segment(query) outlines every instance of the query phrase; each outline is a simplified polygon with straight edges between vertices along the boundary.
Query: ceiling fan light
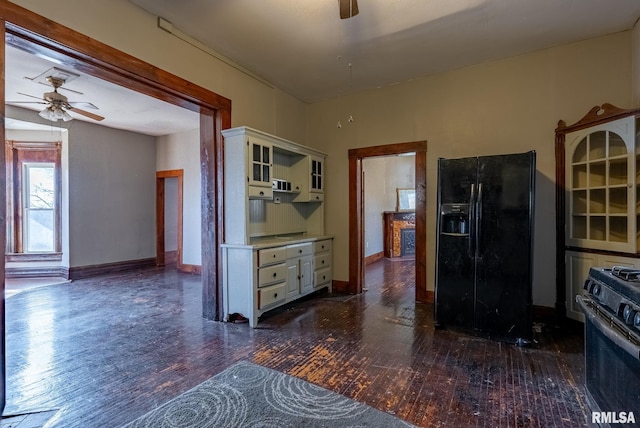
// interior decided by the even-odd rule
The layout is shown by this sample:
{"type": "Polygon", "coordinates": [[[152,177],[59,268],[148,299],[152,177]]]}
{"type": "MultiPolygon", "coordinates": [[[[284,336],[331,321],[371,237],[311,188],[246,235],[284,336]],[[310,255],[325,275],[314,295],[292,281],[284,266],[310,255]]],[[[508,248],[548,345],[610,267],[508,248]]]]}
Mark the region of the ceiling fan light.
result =
{"type": "Polygon", "coordinates": [[[62,120],[66,122],[67,122],[73,119],[73,118],[67,111],[63,111],[62,120]]]}
{"type": "Polygon", "coordinates": [[[54,114],[51,110],[50,108],[46,108],[40,112],[39,115],[40,116],[45,119],[52,121],[56,121],[55,115],[54,114]]]}

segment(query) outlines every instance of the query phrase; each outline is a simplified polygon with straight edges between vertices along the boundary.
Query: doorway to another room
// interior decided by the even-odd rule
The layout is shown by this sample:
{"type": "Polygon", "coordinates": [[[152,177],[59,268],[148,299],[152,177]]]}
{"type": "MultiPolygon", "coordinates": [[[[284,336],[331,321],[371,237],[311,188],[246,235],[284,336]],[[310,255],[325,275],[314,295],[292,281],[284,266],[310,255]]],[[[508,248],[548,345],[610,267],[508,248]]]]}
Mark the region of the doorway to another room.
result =
{"type": "MultiPolygon", "coordinates": [[[[365,281],[366,240],[365,221],[366,212],[365,201],[365,186],[364,163],[366,159],[413,154],[413,193],[414,221],[410,224],[414,226],[414,240],[411,251],[415,253],[414,269],[415,275],[415,302],[433,302],[433,291],[430,299],[426,287],[426,158],[427,142],[423,141],[369,147],[349,150],[349,292],[357,294],[363,292],[365,281]]],[[[398,198],[398,189],[410,189],[404,187],[394,186],[395,198],[398,198]]]]}
{"type": "Polygon", "coordinates": [[[184,170],[170,170],[168,171],[157,171],[156,176],[156,237],[157,265],[183,270],[183,182],[184,170]]]}

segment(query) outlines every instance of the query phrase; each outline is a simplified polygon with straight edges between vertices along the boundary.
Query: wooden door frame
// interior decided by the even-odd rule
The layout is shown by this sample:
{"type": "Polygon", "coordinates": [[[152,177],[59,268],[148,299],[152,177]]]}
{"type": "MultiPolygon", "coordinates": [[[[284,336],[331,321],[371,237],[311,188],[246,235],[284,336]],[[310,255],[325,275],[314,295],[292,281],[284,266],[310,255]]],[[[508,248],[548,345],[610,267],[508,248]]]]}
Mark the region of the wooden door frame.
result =
{"type": "Polygon", "coordinates": [[[426,175],[427,141],[410,142],[353,149],[348,150],[349,166],[349,279],[348,292],[357,294],[362,292],[364,281],[364,189],[362,178],[362,163],[365,158],[396,155],[408,153],[415,153],[415,172],[416,206],[415,223],[416,237],[415,276],[416,282],[415,293],[417,302],[429,302],[428,295],[426,288],[426,175]]]}
{"type": "MultiPolygon", "coordinates": [[[[223,139],[221,131],[231,126],[231,100],[170,73],[19,6],[6,0],[0,0],[0,18],[5,37],[5,43],[33,54],[50,59],[59,64],[196,112],[200,114],[200,142],[202,229],[202,258],[203,316],[211,320],[220,320],[223,312],[222,299],[222,269],[220,246],[224,239],[223,220],[223,139]]],[[[1,73],[2,93],[2,117],[4,117],[4,86],[5,72],[3,67],[1,73]]],[[[4,243],[5,218],[3,206],[0,222],[4,243]]],[[[4,158],[1,160],[0,173],[4,176],[6,167],[4,158]]],[[[5,49],[3,44],[1,60],[5,64],[5,49]]],[[[1,264],[0,274],[4,269],[4,260],[1,264]]],[[[2,200],[6,201],[3,188],[2,200]]],[[[4,124],[2,130],[4,139],[4,124]]]]}
{"type": "Polygon", "coordinates": [[[178,183],[177,198],[177,207],[178,211],[177,222],[177,269],[184,272],[183,257],[183,202],[184,198],[183,193],[184,169],[156,171],[156,264],[159,266],[166,266],[165,237],[165,185],[166,179],[172,178],[176,178],[178,183]]]}

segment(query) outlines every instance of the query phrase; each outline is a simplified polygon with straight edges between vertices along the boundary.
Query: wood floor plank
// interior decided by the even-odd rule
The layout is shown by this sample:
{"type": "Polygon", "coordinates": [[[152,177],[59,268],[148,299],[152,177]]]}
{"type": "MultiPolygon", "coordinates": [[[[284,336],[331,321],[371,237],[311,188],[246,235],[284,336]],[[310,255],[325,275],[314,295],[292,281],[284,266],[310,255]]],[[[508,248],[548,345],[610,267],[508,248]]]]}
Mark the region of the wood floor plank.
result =
{"type": "Polygon", "coordinates": [[[366,292],[357,296],[316,295],[264,316],[255,330],[245,324],[217,323],[202,319],[200,277],[159,268],[121,273],[31,289],[13,295],[6,300],[7,332],[7,401],[5,415],[59,409],[52,427],[119,427],[193,387],[240,360],[247,360],[303,379],[393,414],[417,426],[506,427],[526,426],[571,427],[586,425],[586,410],[584,402],[582,336],[581,329],[564,330],[540,325],[533,348],[520,348],[453,331],[433,329],[433,305],[414,303],[414,262],[381,260],[367,266],[365,282],[366,292]]]}

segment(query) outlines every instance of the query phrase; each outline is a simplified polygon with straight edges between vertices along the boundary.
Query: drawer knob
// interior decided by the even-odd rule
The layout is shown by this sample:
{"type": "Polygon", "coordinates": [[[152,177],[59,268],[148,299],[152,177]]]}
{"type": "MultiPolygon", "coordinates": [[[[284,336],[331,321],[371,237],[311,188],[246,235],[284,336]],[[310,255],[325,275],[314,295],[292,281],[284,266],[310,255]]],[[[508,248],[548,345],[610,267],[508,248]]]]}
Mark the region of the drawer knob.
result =
{"type": "Polygon", "coordinates": [[[326,275],[323,275],[323,280],[325,280],[326,279],[326,275]]]}
{"type": "Polygon", "coordinates": [[[324,264],[325,262],[326,261],[322,260],[321,264],[324,264]]]}
{"type": "Polygon", "coordinates": [[[262,196],[264,195],[264,192],[262,191],[261,190],[259,194],[262,196]]]}
{"type": "Polygon", "coordinates": [[[274,298],[278,296],[278,294],[276,293],[274,293],[274,298]]]}
{"type": "Polygon", "coordinates": [[[273,258],[276,258],[276,254],[273,254],[273,258]]]}
{"type": "Polygon", "coordinates": [[[277,273],[273,273],[273,276],[274,278],[277,277],[277,273]]]}
{"type": "Polygon", "coordinates": [[[300,248],[299,253],[302,253],[302,250],[300,248]]]}

